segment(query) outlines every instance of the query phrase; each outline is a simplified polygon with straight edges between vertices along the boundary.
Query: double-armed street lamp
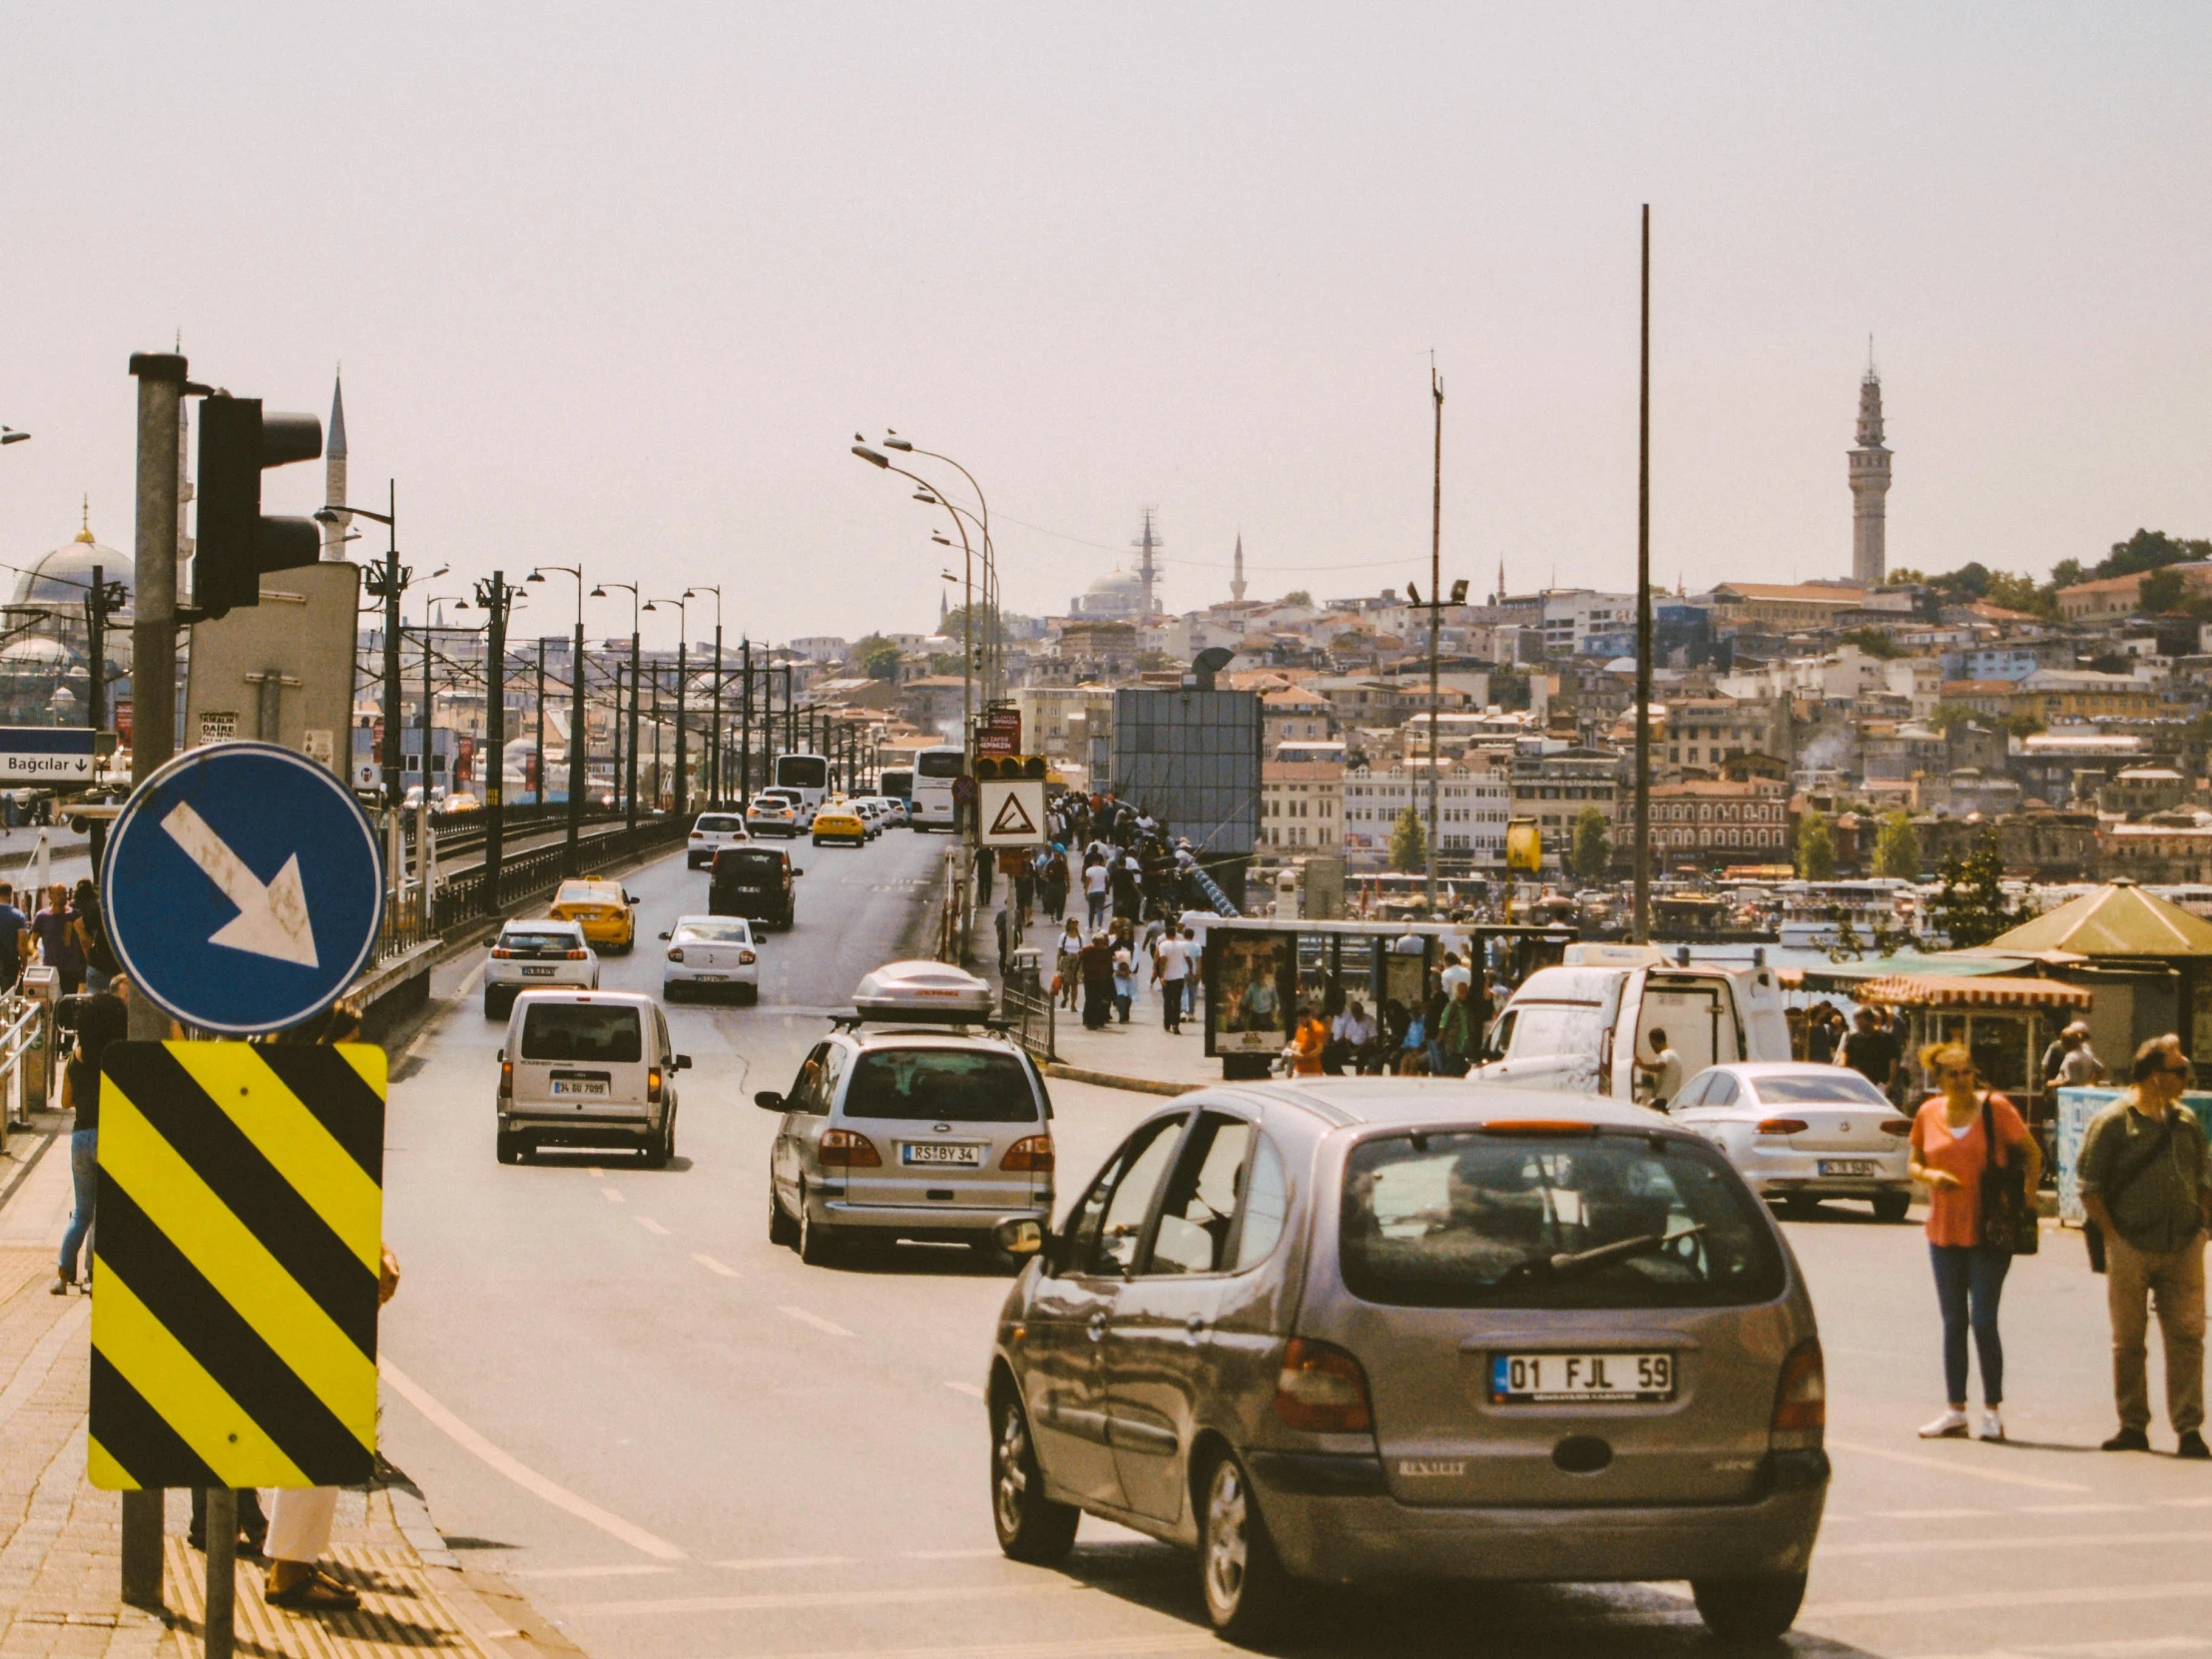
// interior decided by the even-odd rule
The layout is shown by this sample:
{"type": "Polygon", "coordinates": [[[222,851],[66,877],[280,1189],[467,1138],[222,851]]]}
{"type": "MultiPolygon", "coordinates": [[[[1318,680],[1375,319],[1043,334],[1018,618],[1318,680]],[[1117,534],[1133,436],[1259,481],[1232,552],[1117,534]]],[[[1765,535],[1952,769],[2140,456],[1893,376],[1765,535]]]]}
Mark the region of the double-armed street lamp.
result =
{"type": "Polygon", "coordinates": [[[962,774],[972,773],[974,678],[974,609],[973,548],[960,513],[949,505],[927,479],[893,463],[885,455],[856,440],[850,452],[873,465],[911,480],[922,493],[916,496],[929,504],[946,507],[963,549],[963,596],[962,643],[963,647],[962,774]]]}
{"type": "MultiPolygon", "coordinates": [[[[637,796],[641,652],[639,627],[640,591],[636,583],[601,582],[592,589],[592,598],[606,598],[610,588],[626,591],[632,599],[633,611],[629,672],[630,696],[622,787],[626,800],[626,826],[634,831],[638,821],[637,796]]],[[[622,713],[618,698],[616,716],[619,723],[622,713]]]]}
{"type": "Polygon", "coordinates": [[[27,441],[32,435],[28,432],[0,425],[0,446],[27,441]]]}
{"type": "Polygon", "coordinates": [[[683,598],[689,600],[701,594],[713,595],[716,616],[714,641],[708,796],[708,804],[713,811],[723,808],[723,745],[722,741],[723,661],[722,591],[719,585],[699,585],[685,590],[683,598]]]}
{"type": "MultiPolygon", "coordinates": [[[[571,729],[568,744],[568,780],[566,794],[566,872],[579,873],[581,810],[588,779],[588,749],[584,675],[584,602],[587,590],[582,566],[545,565],[533,570],[525,580],[530,583],[544,583],[547,572],[571,575],[577,583],[577,614],[573,643],[571,729]]],[[[541,793],[543,793],[545,767],[542,751],[539,758],[541,793]]]]}
{"type": "Polygon", "coordinates": [[[675,716],[675,784],[673,800],[675,816],[680,820],[687,814],[687,741],[685,724],[688,634],[688,604],[692,590],[687,590],[683,597],[648,601],[642,608],[650,613],[663,605],[672,605],[678,608],[680,637],[676,673],[675,716]]]}
{"type": "Polygon", "coordinates": [[[922,449],[893,431],[887,431],[882,446],[886,449],[903,452],[943,462],[961,473],[977,498],[978,514],[973,516],[982,536],[985,579],[985,607],[989,622],[986,650],[988,669],[985,679],[986,703],[1004,694],[1003,645],[999,580],[995,562],[995,547],[990,532],[987,498],[978,481],[964,465],[948,455],[922,449]]]}
{"type": "Polygon", "coordinates": [[[500,893],[503,844],[505,753],[505,664],[507,629],[514,602],[522,593],[520,586],[506,583],[502,571],[497,570],[474,584],[475,605],[486,612],[486,739],[490,777],[482,789],[485,817],[485,854],[483,876],[484,907],[487,914],[501,914],[500,893]]]}
{"type": "MultiPolygon", "coordinates": [[[[383,603],[383,776],[386,807],[396,809],[403,800],[401,737],[401,601],[413,578],[412,568],[400,565],[396,539],[395,482],[387,482],[387,510],[381,513],[357,505],[327,504],[311,516],[317,523],[344,527],[351,516],[363,517],[387,527],[387,548],[383,563],[368,566],[365,573],[366,592],[383,603]]],[[[448,568],[442,565],[425,580],[444,575],[448,568]]]]}

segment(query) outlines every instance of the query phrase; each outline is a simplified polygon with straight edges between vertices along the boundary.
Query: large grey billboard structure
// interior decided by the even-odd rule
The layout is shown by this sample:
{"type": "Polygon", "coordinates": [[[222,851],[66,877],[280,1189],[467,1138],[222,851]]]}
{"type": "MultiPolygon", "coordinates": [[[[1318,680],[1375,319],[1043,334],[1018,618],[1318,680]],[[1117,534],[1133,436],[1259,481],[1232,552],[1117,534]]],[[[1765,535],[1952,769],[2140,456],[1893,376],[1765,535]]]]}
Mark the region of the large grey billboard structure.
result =
{"type": "Polygon", "coordinates": [[[1257,693],[1186,688],[1125,688],[1116,692],[1111,786],[1116,796],[1165,821],[1172,834],[1188,837],[1202,862],[1241,907],[1245,866],[1258,842],[1263,745],[1261,701],[1257,693]]]}
{"type": "Polygon", "coordinates": [[[185,748],[230,739],[257,740],[292,749],[344,776],[348,767],[360,567],[348,563],[326,562],[264,574],[261,580],[259,607],[235,610],[220,620],[194,623],[188,679],[185,748]]]}

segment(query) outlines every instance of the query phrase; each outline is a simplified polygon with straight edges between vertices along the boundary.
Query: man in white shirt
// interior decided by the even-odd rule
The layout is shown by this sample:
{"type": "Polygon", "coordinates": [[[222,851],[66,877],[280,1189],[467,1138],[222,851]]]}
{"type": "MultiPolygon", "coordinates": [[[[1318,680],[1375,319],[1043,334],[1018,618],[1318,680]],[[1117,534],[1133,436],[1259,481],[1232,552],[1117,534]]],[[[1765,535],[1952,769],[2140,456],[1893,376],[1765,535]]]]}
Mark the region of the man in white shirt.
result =
{"type": "Polygon", "coordinates": [[[1090,864],[1085,870],[1083,879],[1088,909],[1089,927],[1093,932],[1103,927],[1110,876],[1106,863],[1101,859],[1090,864]]]}
{"type": "Polygon", "coordinates": [[[1440,987],[1447,1002],[1454,997],[1458,986],[1471,983],[1471,971],[1454,951],[1446,950],[1443,957],[1445,965],[1440,976],[1440,987]]]}
{"type": "Polygon", "coordinates": [[[1636,1062],[1636,1070],[1650,1082],[1651,1092],[1648,1102],[1655,1109],[1664,1111],[1683,1083],[1683,1063],[1678,1053],[1669,1046],[1666,1031],[1655,1026],[1648,1034],[1647,1041],[1653,1055],[1651,1062],[1636,1062]]]}
{"type": "Polygon", "coordinates": [[[1189,970],[1187,945],[1171,926],[1160,940],[1154,956],[1154,973],[1161,985],[1165,1030],[1179,1034],[1183,1010],[1185,982],[1189,970]]]}
{"type": "Polygon", "coordinates": [[[1342,1074],[1348,1066],[1357,1069],[1367,1049],[1376,1039],[1377,1025],[1360,998],[1352,998],[1334,1021],[1330,1043],[1324,1054],[1324,1071],[1333,1074],[1342,1074]]]}

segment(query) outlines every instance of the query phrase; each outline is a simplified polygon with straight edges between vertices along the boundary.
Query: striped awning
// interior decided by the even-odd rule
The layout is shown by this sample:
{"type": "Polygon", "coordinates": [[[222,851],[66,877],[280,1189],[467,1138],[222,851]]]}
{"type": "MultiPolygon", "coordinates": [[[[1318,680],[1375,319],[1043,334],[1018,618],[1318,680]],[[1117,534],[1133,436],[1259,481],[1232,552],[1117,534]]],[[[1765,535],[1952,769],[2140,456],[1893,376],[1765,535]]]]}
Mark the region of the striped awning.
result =
{"type": "Polygon", "coordinates": [[[2000,976],[1966,976],[1944,977],[1896,974],[1867,981],[1851,989],[1854,1001],[1903,1007],[2055,1008],[2087,1008],[2094,998],[2090,988],[2049,979],[2000,976]]]}

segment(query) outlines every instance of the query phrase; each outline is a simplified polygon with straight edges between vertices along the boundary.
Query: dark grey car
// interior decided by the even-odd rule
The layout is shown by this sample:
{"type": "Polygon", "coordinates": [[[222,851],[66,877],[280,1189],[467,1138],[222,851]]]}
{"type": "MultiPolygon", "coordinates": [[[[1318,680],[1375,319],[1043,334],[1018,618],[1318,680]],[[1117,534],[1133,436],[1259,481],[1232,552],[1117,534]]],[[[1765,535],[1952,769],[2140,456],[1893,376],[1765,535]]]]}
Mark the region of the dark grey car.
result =
{"type": "Polygon", "coordinates": [[[1028,1562],[1059,1559],[1086,1511],[1198,1550],[1209,1615],[1233,1639],[1260,1634],[1280,1620],[1302,1580],[1690,1580],[1705,1620],[1724,1635],[1776,1634],[1794,1621],[1826,1494],[1824,1375],[1810,1299],[1785,1240],[1738,1175],[1711,1146],[1631,1106],[1446,1081],[1319,1079],[1208,1090],[1164,1108],[1137,1127],[1052,1232],[1009,1219],[1001,1243],[1036,1255],[1004,1305],[989,1373],[994,1522],[1005,1553],[1028,1562]]]}

